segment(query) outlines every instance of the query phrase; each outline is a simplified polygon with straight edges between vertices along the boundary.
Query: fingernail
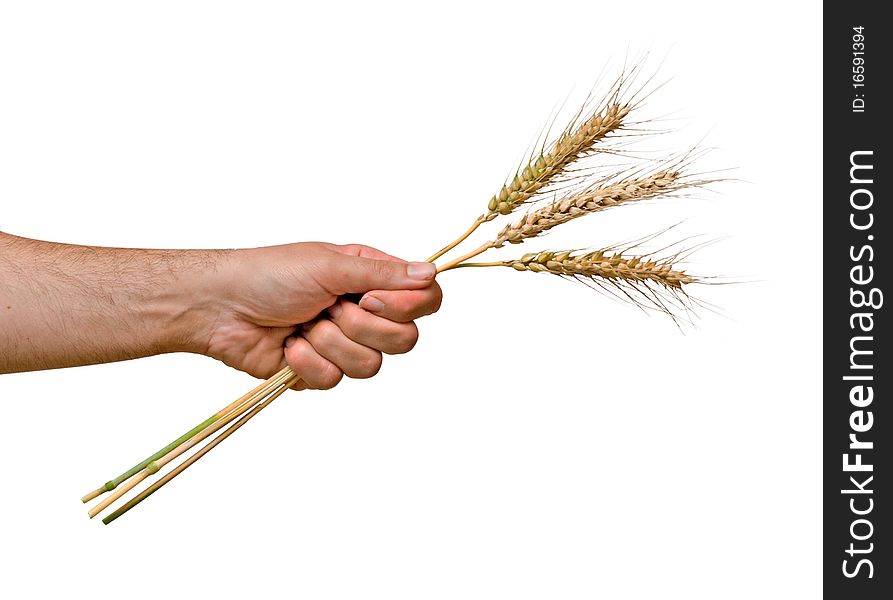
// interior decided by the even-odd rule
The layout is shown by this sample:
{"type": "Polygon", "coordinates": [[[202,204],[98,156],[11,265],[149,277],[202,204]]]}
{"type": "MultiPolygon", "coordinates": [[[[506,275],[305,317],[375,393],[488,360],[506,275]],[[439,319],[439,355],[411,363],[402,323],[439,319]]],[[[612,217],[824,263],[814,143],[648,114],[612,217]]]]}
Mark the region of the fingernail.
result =
{"type": "Polygon", "coordinates": [[[367,295],[360,300],[359,306],[365,310],[375,313],[380,312],[384,307],[384,303],[379,299],[373,296],[367,295]]]}
{"type": "Polygon", "coordinates": [[[436,269],[433,263],[417,262],[415,263],[410,263],[407,267],[407,274],[411,279],[424,281],[425,280],[431,280],[434,278],[436,269]]]}
{"type": "Polygon", "coordinates": [[[337,302],[327,310],[331,317],[337,319],[343,311],[343,306],[342,308],[341,302],[337,302]]]}

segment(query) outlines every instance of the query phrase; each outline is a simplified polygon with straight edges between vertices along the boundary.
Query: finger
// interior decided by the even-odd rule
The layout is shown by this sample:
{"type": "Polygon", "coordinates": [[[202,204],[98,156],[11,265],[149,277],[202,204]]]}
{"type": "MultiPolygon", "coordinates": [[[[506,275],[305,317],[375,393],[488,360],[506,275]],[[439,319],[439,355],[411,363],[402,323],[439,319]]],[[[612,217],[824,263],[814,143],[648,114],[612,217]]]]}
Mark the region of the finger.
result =
{"type": "Polygon", "coordinates": [[[362,345],[387,354],[399,354],[407,352],[413,348],[418,339],[418,329],[414,323],[400,323],[372,314],[352,302],[340,301],[328,310],[331,319],[348,338],[362,345]]]}
{"type": "Polygon", "coordinates": [[[334,364],[320,355],[308,341],[301,337],[290,337],[286,342],[285,355],[287,363],[296,374],[300,376],[306,386],[313,389],[330,389],[339,383],[343,376],[343,372],[334,364]]]}
{"type": "Polygon", "coordinates": [[[441,287],[434,281],[429,287],[418,290],[376,290],[366,293],[359,302],[359,306],[371,313],[396,322],[405,323],[436,312],[441,307],[442,297],[441,287]]]}
{"type": "Polygon", "coordinates": [[[326,319],[321,319],[303,327],[302,337],[311,344],[316,352],[333,364],[349,377],[362,379],[374,376],[380,369],[382,362],[382,356],[380,352],[356,342],[347,337],[335,323],[326,319]]]}
{"type": "MultiPolygon", "coordinates": [[[[290,368],[285,356],[285,348],[291,345],[295,336],[293,334],[285,337],[282,344],[280,344],[280,348],[282,351],[282,357],[276,367],[271,371],[266,372],[264,375],[254,375],[260,378],[268,380],[280,373],[285,368],[290,368]]],[[[297,382],[289,388],[293,390],[300,391],[310,389],[310,388],[304,380],[299,378],[297,382]]],[[[294,331],[293,327],[290,332],[294,331]]]]}
{"type": "Polygon", "coordinates": [[[409,261],[394,256],[372,247],[359,244],[347,244],[349,245],[331,246],[334,250],[351,256],[355,256],[377,260],[387,260],[405,263],[409,261]]]}
{"type": "Polygon", "coordinates": [[[325,270],[328,289],[336,295],[343,295],[349,293],[361,293],[373,290],[419,289],[429,286],[436,276],[436,269],[433,264],[421,262],[407,262],[389,257],[380,259],[342,253],[342,255],[332,254],[333,259],[325,270]]]}
{"type": "MultiPolygon", "coordinates": [[[[269,371],[265,371],[263,375],[258,375],[255,373],[250,373],[259,379],[263,379],[267,382],[277,375],[285,368],[290,368],[283,352],[279,365],[275,370],[269,371]]],[[[289,389],[299,391],[311,389],[309,385],[302,379],[300,377],[295,384],[291,385],[289,389]]]]}

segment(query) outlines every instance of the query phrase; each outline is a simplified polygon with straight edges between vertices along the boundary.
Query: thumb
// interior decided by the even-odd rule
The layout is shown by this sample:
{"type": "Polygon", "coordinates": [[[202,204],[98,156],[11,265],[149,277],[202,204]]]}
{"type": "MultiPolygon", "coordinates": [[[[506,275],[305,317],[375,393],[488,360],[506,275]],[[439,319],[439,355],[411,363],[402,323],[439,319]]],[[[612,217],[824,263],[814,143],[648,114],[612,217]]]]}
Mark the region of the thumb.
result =
{"type": "Polygon", "coordinates": [[[436,266],[425,262],[404,262],[396,260],[383,260],[354,256],[345,256],[333,271],[338,275],[338,281],[332,281],[339,290],[338,296],[349,293],[364,293],[371,290],[408,290],[425,288],[431,284],[436,274],[436,266]]]}

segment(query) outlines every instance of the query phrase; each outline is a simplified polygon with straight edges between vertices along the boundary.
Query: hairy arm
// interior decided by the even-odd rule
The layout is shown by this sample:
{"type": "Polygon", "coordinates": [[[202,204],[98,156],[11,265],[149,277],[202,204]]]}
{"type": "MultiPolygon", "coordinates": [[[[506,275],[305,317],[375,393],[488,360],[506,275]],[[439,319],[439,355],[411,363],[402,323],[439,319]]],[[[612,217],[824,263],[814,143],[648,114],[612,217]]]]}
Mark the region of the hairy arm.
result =
{"type": "Polygon", "coordinates": [[[406,262],[369,247],[311,242],[241,250],[147,250],[68,245],[27,239],[0,233],[0,373],[75,366],[130,359],[168,352],[202,353],[258,377],[268,377],[287,364],[304,380],[297,387],[330,388],[344,376],[362,378],[373,376],[381,365],[382,355],[408,352],[416,342],[418,331],[413,321],[440,308],[441,294],[432,264],[406,262]],[[361,294],[358,305],[339,298],[347,294],[361,294]]]}
{"type": "Polygon", "coordinates": [[[215,278],[228,251],[123,249],[61,244],[27,239],[0,233],[0,372],[15,372],[109,362],[177,351],[201,351],[193,335],[214,309],[206,300],[213,291],[215,278]]]}

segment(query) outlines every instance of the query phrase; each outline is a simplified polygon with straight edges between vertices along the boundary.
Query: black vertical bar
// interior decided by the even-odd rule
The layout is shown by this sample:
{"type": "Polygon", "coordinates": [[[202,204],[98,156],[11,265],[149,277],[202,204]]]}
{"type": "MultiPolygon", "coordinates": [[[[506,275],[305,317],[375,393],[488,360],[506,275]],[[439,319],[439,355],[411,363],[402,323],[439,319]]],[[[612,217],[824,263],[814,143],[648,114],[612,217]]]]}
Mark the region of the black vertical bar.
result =
{"type": "Polygon", "coordinates": [[[830,598],[862,599],[893,598],[893,565],[890,561],[893,538],[889,531],[892,498],[887,491],[893,472],[893,427],[889,426],[893,413],[888,407],[893,400],[893,364],[890,357],[890,320],[885,303],[893,268],[886,238],[892,235],[888,117],[892,109],[888,88],[891,26],[880,15],[884,3],[838,1],[824,3],[823,76],[824,280],[823,417],[824,421],[823,562],[825,595],[830,598]]]}

